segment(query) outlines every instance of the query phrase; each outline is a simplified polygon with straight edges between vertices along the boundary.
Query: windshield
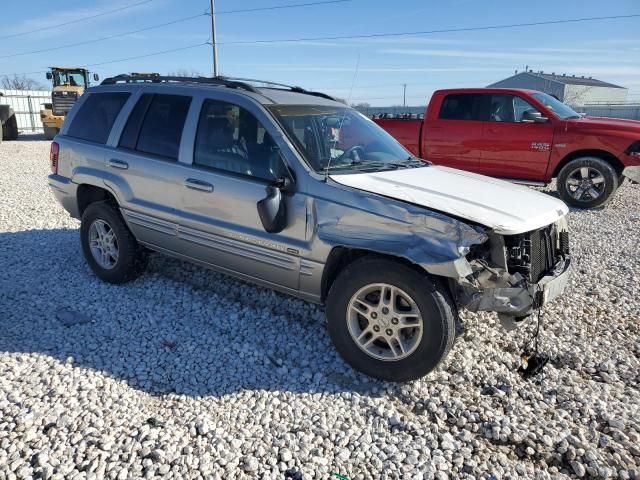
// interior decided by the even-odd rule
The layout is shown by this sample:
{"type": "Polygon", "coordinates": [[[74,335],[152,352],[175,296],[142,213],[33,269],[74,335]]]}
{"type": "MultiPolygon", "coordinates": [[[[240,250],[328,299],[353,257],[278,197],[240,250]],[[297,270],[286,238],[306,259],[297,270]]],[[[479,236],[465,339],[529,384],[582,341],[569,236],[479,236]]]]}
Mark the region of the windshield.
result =
{"type": "Polygon", "coordinates": [[[539,92],[532,95],[533,97],[544,105],[562,119],[582,118],[581,116],[571,108],[548,94],[539,92]]]}
{"type": "Polygon", "coordinates": [[[425,163],[415,158],[391,136],[362,114],[348,107],[305,105],[275,105],[269,107],[278,119],[309,165],[318,173],[328,170],[355,171],[425,166],[425,163]]]}
{"type": "Polygon", "coordinates": [[[84,72],[80,71],[56,71],[54,74],[54,82],[55,86],[59,86],[63,85],[70,86],[85,86],[85,79],[84,72]]]}

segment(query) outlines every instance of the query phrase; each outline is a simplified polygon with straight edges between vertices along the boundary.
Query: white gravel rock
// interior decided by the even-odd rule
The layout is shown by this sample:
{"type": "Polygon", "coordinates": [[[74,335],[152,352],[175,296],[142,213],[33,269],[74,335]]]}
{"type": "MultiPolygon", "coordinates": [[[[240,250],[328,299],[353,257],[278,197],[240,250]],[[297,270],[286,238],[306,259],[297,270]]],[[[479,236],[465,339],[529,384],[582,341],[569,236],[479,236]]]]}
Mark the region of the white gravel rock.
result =
{"type": "Polygon", "coordinates": [[[0,478],[204,478],[327,479],[335,471],[352,479],[449,478],[640,478],[640,397],[639,393],[640,343],[640,187],[625,183],[605,210],[573,211],[569,214],[575,270],[567,295],[544,309],[542,349],[553,357],[542,376],[527,382],[516,373],[519,354],[534,325],[506,335],[493,314],[461,314],[467,328],[440,369],[425,379],[402,385],[385,384],[355,373],[340,359],[330,343],[319,307],[174,260],[154,255],[146,273],[133,283],[117,287],[96,280],[85,263],[78,240],[79,222],[68,217],[47,188],[49,143],[25,134],[20,141],[0,144],[0,435],[0,478]]]}

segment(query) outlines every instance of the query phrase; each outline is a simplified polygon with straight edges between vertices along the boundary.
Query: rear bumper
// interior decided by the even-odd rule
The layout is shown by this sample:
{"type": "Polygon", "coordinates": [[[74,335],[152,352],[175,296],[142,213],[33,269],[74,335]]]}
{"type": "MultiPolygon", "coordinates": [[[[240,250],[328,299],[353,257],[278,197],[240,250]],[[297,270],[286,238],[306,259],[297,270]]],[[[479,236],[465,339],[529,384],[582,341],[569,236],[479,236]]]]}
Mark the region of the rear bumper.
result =
{"type": "Polygon", "coordinates": [[[468,310],[475,312],[480,311],[493,311],[507,316],[520,317],[528,315],[537,309],[549,303],[562,294],[568,283],[571,271],[571,260],[568,258],[557,263],[553,269],[537,283],[524,286],[501,288],[472,289],[466,288],[463,296],[471,300],[463,306],[468,310]]]}
{"type": "Polygon", "coordinates": [[[636,183],[640,183],[640,166],[629,166],[631,167],[626,167],[623,171],[622,175],[628,178],[632,181],[636,183]]]}
{"type": "Polygon", "coordinates": [[[77,185],[67,178],[56,174],[48,175],[48,183],[54,195],[64,208],[73,218],[80,219],[80,217],[77,200],[77,185]]]}

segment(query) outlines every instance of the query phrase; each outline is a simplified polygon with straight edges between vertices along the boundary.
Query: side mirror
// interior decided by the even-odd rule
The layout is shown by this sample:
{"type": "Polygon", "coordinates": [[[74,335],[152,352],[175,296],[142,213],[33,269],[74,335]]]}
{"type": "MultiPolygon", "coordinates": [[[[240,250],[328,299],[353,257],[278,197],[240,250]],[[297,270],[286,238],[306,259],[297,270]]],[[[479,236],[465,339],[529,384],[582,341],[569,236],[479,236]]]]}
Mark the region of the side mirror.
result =
{"type": "Polygon", "coordinates": [[[288,177],[284,177],[277,180],[273,185],[269,185],[266,189],[267,197],[257,203],[257,208],[259,216],[265,230],[269,233],[280,233],[286,226],[286,205],[282,197],[282,192],[291,186],[291,181],[288,177]]]}
{"type": "Polygon", "coordinates": [[[548,121],[547,117],[542,116],[542,114],[535,110],[531,109],[523,112],[522,121],[524,123],[545,123],[548,121]]]}
{"type": "Polygon", "coordinates": [[[97,73],[96,75],[94,72],[93,76],[93,80],[97,82],[98,80],[99,82],[99,77],[97,73]]]}
{"type": "Polygon", "coordinates": [[[52,80],[53,78],[52,72],[46,72],[46,79],[48,80],[52,80]]]}

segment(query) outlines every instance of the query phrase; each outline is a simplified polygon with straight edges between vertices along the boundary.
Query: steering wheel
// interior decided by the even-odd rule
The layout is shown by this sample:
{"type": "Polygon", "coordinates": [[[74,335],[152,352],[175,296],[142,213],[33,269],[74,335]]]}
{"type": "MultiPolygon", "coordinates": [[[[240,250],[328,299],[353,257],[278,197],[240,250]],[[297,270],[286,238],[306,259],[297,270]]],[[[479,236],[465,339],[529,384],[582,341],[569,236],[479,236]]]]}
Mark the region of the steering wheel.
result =
{"type": "Polygon", "coordinates": [[[351,158],[355,162],[359,161],[363,158],[366,152],[363,146],[359,145],[354,145],[345,151],[337,160],[343,160],[347,158],[351,158]]]}

